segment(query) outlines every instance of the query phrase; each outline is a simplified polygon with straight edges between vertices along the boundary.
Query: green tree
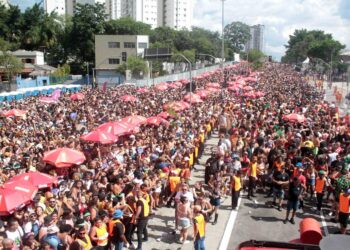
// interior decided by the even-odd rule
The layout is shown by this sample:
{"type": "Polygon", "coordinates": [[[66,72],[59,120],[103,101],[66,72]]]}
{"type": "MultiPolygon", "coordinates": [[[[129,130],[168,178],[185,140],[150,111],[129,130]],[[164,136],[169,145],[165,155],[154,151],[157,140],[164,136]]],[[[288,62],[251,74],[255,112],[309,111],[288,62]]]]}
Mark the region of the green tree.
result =
{"type": "Polygon", "coordinates": [[[290,35],[289,40],[286,46],[286,53],[282,60],[283,62],[290,63],[300,64],[308,57],[314,58],[318,58],[328,63],[331,61],[331,56],[333,60],[337,61],[339,57],[339,53],[341,49],[346,48],[341,43],[333,39],[332,35],[324,33],[324,31],[317,30],[313,30],[309,31],[305,29],[295,30],[293,34],[294,35],[290,35]]]}
{"type": "Polygon", "coordinates": [[[142,22],[139,22],[135,21],[130,17],[124,17],[119,19],[107,21],[105,24],[105,34],[112,35],[149,35],[151,32],[151,26],[142,22]]]}
{"type": "Polygon", "coordinates": [[[11,83],[14,76],[21,71],[23,67],[23,63],[18,59],[14,56],[9,53],[4,51],[2,53],[0,50],[0,68],[2,68],[4,72],[8,82],[11,83]]]}
{"type": "Polygon", "coordinates": [[[87,4],[83,5],[77,4],[76,10],[72,19],[72,27],[70,37],[71,49],[70,47],[72,57],[78,65],[77,70],[81,72],[84,70],[84,63],[88,62],[92,64],[94,63],[95,54],[95,34],[104,34],[105,18],[106,18],[104,5],[98,3],[94,5],[87,4]]]}
{"type": "Polygon", "coordinates": [[[124,63],[117,67],[117,72],[118,72],[124,75],[126,70],[130,70],[133,78],[140,79],[138,78],[143,78],[144,75],[148,73],[148,67],[146,61],[139,57],[133,56],[128,57],[128,58],[126,63],[124,63]]]}
{"type": "Polygon", "coordinates": [[[170,28],[171,27],[159,27],[152,30],[150,37],[150,41],[151,45],[150,47],[155,48],[158,46],[165,48],[175,49],[174,41],[176,37],[176,32],[175,30],[170,28]]]}
{"type": "Polygon", "coordinates": [[[250,28],[247,24],[240,22],[232,22],[232,23],[225,26],[224,31],[225,35],[225,39],[228,41],[233,52],[237,53],[241,52],[244,48],[244,46],[249,40],[251,36],[250,33],[250,28]]]}
{"type": "Polygon", "coordinates": [[[59,65],[58,65],[57,69],[54,73],[50,74],[54,77],[65,77],[69,75],[70,73],[70,66],[67,64],[65,64],[61,66],[59,65]]]}
{"type": "Polygon", "coordinates": [[[248,52],[248,61],[252,63],[254,63],[262,60],[265,56],[265,54],[258,50],[254,49],[253,49],[248,52]]]}

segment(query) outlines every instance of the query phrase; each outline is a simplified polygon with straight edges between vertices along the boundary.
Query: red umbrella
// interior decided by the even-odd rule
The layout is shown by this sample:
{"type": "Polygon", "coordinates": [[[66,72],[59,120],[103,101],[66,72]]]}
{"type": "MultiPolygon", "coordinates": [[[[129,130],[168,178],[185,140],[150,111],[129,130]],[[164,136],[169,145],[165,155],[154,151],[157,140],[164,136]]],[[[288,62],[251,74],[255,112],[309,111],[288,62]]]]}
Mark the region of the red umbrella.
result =
{"type": "Polygon", "coordinates": [[[170,103],[165,103],[167,104],[163,105],[163,109],[166,110],[172,109],[177,112],[182,111],[186,108],[179,102],[168,102],[170,103]]]}
{"type": "Polygon", "coordinates": [[[157,85],[156,84],[155,88],[160,91],[164,91],[168,89],[168,85],[165,83],[161,83],[157,85]]]}
{"type": "Polygon", "coordinates": [[[247,86],[243,87],[243,90],[248,91],[254,90],[252,89],[254,88],[250,86],[247,86]]]}
{"type": "Polygon", "coordinates": [[[184,101],[179,101],[179,102],[184,108],[185,109],[186,109],[190,108],[190,104],[188,102],[184,101]]]}
{"type": "Polygon", "coordinates": [[[207,88],[207,90],[213,93],[217,93],[221,91],[219,88],[214,88],[211,87],[207,88]]]}
{"type": "Polygon", "coordinates": [[[81,93],[76,93],[72,95],[71,94],[70,99],[75,101],[78,100],[82,100],[86,97],[81,93]]]}
{"type": "Polygon", "coordinates": [[[104,144],[110,144],[115,142],[119,139],[117,137],[110,133],[108,133],[102,130],[95,130],[91,132],[80,137],[82,140],[90,142],[94,142],[104,144]]]}
{"type": "Polygon", "coordinates": [[[116,136],[120,136],[127,135],[139,132],[139,128],[136,126],[132,124],[120,121],[116,122],[110,122],[103,124],[98,127],[98,129],[112,134],[116,136]]]}
{"type": "Polygon", "coordinates": [[[180,79],[182,80],[178,80],[184,85],[190,82],[189,80],[185,79],[180,79]]]}
{"type": "Polygon", "coordinates": [[[227,90],[231,91],[235,91],[236,92],[240,90],[241,89],[237,86],[232,86],[227,88],[229,89],[227,90]]]}
{"type": "Polygon", "coordinates": [[[219,83],[209,83],[205,86],[209,87],[214,88],[220,88],[221,87],[219,83]]]}
{"type": "Polygon", "coordinates": [[[258,91],[254,93],[256,94],[255,95],[258,97],[262,97],[266,94],[264,92],[258,91]]]}
{"type": "Polygon", "coordinates": [[[16,116],[20,117],[24,116],[27,112],[28,111],[25,111],[17,109],[11,109],[11,110],[3,112],[3,116],[8,117],[16,116]]]}
{"type": "Polygon", "coordinates": [[[246,76],[245,81],[250,82],[257,82],[257,79],[253,77],[247,77],[246,76]]]}
{"type": "Polygon", "coordinates": [[[209,94],[210,96],[210,91],[204,90],[197,90],[196,93],[200,98],[204,99],[208,97],[209,94]]]}
{"type": "Polygon", "coordinates": [[[306,121],[306,119],[304,115],[300,115],[295,113],[291,113],[293,114],[290,114],[283,116],[283,119],[290,122],[295,122],[302,123],[306,121]]]}
{"type": "Polygon", "coordinates": [[[44,156],[43,161],[59,168],[67,167],[71,167],[73,165],[79,165],[83,163],[86,159],[83,153],[79,151],[68,148],[59,148],[54,150],[50,151],[44,153],[44,156]]]}
{"type": "Polygon", "coordinates": [[[8,215],[12,213],[18,208],[22,207],[32,201],[37,192],[36,188],[32,186],[25,186],[27,187],[17,186],[19,187],[9,188],[0,187],[0,214],[1,216],[8,215]]]}
{"type": "Polygon", "coordinates": [[[34,186],[40,189],[42,188],[46,188],[58,183],[58,181],[56,177],[44,173],[38,172],[27,172],[29,173],[25,173],[18,175],[17,175],[10,179],[10,181],[16,181],[14,182],[24,183],[28,185],[34,186]]]}
{"type": "Polygon", "coordinates": [[[139,93],[148,93],[149,91],[149,89],[145,88],[140,88],[136,91],[139,93]]]}
{"type": "Polygon", "coordinates": [[[120,120],[123,122],[131,124],[135,126],[139,126],[145,124],[147,120],[147,118],[142,116],[137,115],[134,115],[125,117],[124,118],[120,120]]]}
{"type": "Polygon", "coordinates": [[[162,112],[157,115],[157,116],[163,118],[163,119],[167,119],[168,117],[172,117],[171,114],[170,114],[167,112],[162,112]]]}
{"type": "Polygon", "coordinates": [[[58,103],[58,100],[51,97],[42,97],[38,99],[40,100],[39,101],[42,103],[50,104],[54,104],[58,103]]]}
{"type": "Polygon", "coordinates": [[[169,126],[170,123],[166,120],[159,116],[153,116],[148,118],[147,119],[147,123],[148,125],[152,125],[159,126],[161,124],[166,125],[164,126],[169,126]]]}
{"type": "Polygon", "coordinates": [[[136,102],[138,100],[135,96],[129,95],[125,95],[119,98],[121,99],[121,100],[125,102],[136,102]]]}
{"type": "Polygon", "coordinates": [[[200,95],[192,93],[192,96],[189,92],[189,94],[185,95],[184,99],[186,100],[186,99],[190,100],[191,99],[201,99],[200,95]]]}

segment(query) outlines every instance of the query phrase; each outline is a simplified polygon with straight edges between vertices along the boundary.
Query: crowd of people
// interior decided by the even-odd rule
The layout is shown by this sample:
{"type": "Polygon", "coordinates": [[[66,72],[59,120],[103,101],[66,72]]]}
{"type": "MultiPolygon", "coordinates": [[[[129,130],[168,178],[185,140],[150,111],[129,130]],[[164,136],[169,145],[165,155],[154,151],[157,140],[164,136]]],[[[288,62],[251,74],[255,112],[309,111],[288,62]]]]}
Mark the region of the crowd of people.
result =
{"type": "Polygon", "coordinates": [[[257,189],[262,189],[268,197],[273,197],[273,206],[282,211],[287,198],[285,223],[294,223],[296,209],[303,209],[305,200],[313,202],[316,212],[321,212],[326,202],[330,202],[332,213],[341,226],[341,233],[346,233],[350,200],[350,183],[348,165],[350,158],[350,137],[348,124],[339,117],[334,106],[324,101],[322,90],[316,89],[287,65],[266,64],[260,73],[252,73],[245,63],[197,77],[194,82],[197,89],[207,88],[208,92],[201,102],[193,102],[189,108],[176,112],[172,108],[166,112],[167,123],[162,123],[158,126],[141,125],[139,130],[127,135],[120,136],[116,143],[104,145],[83,141],[80,137],[102,124],[119,120],[129,115],[155,116],[163,112],[164,104],[182,100],[188,93],[186,86],[159,91],[154,85],[142,93],[137,86],[128,85],[105,89],[84,88],[81,92],[86,98],[72,102],[69,93],[63,93],[57,104],[42,104],[37,96],[2,104],[2,110],[15,109],[27,110],[24,117],[1,118],[0,184],[4,183],[20,173],[32,171],[40,171],[59,178],[58,184],[39,190],[32,203],[16,210],[13,214],[1,216],[0,225],[0,249],[115,249],[132,248],[141,250],[148,237],[147,225],[150,217],[157,216],[157,210],[163,206],[173,207],[175,220],[174,232],[180,244],[187,244],[192,239],[195,249],[205,249],[206,222],[215,224],[219,221],[221,199],[226,196],[232,195],[232,209],[238,209],[238,200],[243,189],[249,199],[255,197],[257,189]],[[44,152],[62,147],[72,148],[84,153],[86,160],[82,165],[65,168],[58,168],[43,161],[44,152]],[[191,174],[204,153],[205,143],[215,134],[220,140],[205,163],[204,180],[191,184],[191,174]],[[285,119],[285,115],[292,113],[302,115],[307,118],[303,122],[285,119]],[[234,81],[242,85],[236,92],[224,87],[234,81]],[[259,91],[265,95],[245,95],[244,86],[250,86],[253,92],[259,91]],[[128,102],[119,98],[126,95],[134,95],[138,100],[128,102]],[[213,90],[205,87],[214,82],[222,85],[213,90]],[[255,80],[243,81],[251,75],[255,80]]]}

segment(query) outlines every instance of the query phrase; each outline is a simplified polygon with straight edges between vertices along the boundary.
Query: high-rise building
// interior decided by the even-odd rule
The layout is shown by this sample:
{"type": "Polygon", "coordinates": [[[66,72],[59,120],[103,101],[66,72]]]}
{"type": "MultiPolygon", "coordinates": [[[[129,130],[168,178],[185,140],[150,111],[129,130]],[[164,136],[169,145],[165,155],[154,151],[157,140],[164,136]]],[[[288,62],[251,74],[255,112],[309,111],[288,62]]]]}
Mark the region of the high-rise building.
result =
{"type": "Polygon", "coordinates": [[[47,13],[55,12],[59,15],[65,15],[66,13],[66,0],[44,0],[44,9],[46,12],[47,13]]]}
{"type": "Polygon", "coordinates": [[[136,21],[144,22],[145,23],[151,25],[152,28],[156,28],[158,25],[158,0],[122,0],[121,3],[121,16],[126,17],[131,17],[136,21]]]}
{"type": "Polygon", "coordinates": [[[106,0],[105,4],[106,12],[107,16],[108,14],[108,19],[112,19],[113,20],[117,19],[121,17],[121,0],[106,0]]]}
{"type": "Polygon", "coordinates": [[[5,7],[9,7],[9,1],[7,0],[0,0],[0,5],[4,5],[5,7]]]}
{"type": "Polygon", "coordinates": [[[95,5],[97,3],[105,4],[106,2],[106,0],[65,0],[66,4],[66,14],[70,15],[74,15],[74,14],[77,4],[82,4],[80,5],[88,4],[95,5]]]}
{"type": "Polygon", "coordinates": [[[251,37],[245,47],[245,51],[247,52],[253,49],[260,50],[258,51],[264,52],[264,25],[257,24],[259,25],[250,26],[250,33],[251,37]]]}
{"type": "Polygon", "coordinates": [[[179,30],[185,28],[190,30],[192,26],[193,10],[193,0],[158,0],[158,26],[167,26],[179,30]]]}

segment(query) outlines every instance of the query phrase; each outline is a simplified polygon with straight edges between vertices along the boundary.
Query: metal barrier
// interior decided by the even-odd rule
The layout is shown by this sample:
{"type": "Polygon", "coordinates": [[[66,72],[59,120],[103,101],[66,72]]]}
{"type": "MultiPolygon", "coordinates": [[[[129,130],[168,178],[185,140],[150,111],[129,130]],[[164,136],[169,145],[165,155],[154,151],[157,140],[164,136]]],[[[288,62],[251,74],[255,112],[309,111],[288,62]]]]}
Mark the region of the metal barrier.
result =
{"type": "MultiPolygon", "coordinates": [[[[143,79],[141,80],[132,79],[127,81],[128,83],[132,83],[138,86],[150,86],[163,82],[170,82],[177,81],[183,79],[189,79],[190,77],[190,72],[188,71],[186,72],[180,73],[163,76],[154,78],[143,79]]],[[[195,70],[192,70],[192,77],[194,77],[206,72],[211,71],[218,69],[221,65],[220,64],[212,66],[203,68],[195,70]]],[[[230,65],[234,62],[227,62],[223,64],[225,65],[224,66],[230,65]]]]}

